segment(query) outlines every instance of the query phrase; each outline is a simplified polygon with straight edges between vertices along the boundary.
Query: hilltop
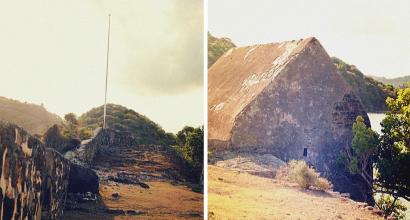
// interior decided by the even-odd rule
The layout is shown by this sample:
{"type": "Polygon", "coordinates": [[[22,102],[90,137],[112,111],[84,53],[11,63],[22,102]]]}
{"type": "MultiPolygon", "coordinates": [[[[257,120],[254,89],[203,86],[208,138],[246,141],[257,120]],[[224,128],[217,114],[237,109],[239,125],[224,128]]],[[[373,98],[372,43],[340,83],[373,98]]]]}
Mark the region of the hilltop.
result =
{"type": "Polygon", "coordinates": [[[395,97],[395,90],[392,85],[387,85],[372,78],[363,74],[356,66],[348,64],[336,57],[332,57],[332,61],[337,68],[339,73],[343,78],[352,88],[355,93],[360,99],[364,107],[367,112],[375,112],[386,111],[387,107],[385,101],[387,97],[395,97]]]}
{"type": "Polygon", "coordinates": [[[375,76],[371,76],[370,74],[370,77],[385,84],[391,85],[397,88],[399,87],[403,87],[407,85],[407,84],[410,80],[410,75],[400,77],[392,78],[381,77],[375,76]]]}
{"type": "Polygon", "coordinates": [[[230,49],[237,46],[228,38],[219,38],[212,36],[208,31],[208,68],[214,64],[218,59],[221,56],[230,49]]]}
{"type": "Polygon", "coordinates": [[[61,124],[62,120],[60,117],[55,114],[48,112],[44,106],[24,102],[24,103],[16,100],[10,99],[4,97],[0,97],[0,120],[10,122],[22,127],[28,131],[32,134],[42,134],[50,127],[55,124],[61,124]]]}
{"type": "MultiPolygon", "coordinates": [[[[107,104],[107,114],[106,119],[107,127],[116,130],[129,133],[134,136],[134,137],[139,144],[171,144],[173,140],[170,134],[168,134],[162,129],[160,125],[150,120],[149,118],[123,106],[114,104],[107,104]]],[[[81,126],[86,127],[93,129],[97,128],[102,126],[103,116],[103,105],[98,107],[94,108],[80,116],[78,120],[81,126]]]]}

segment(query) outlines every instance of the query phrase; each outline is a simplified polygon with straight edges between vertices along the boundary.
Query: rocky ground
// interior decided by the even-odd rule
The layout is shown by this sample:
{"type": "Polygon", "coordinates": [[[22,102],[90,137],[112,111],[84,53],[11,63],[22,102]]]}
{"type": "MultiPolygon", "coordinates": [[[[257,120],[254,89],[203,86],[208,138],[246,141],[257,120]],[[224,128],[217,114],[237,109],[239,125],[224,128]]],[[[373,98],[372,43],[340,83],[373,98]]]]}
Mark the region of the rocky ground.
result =
{"type": "Polygon", "coordinates": [[[201,187],[190,183],[189,179],[189,175],[183,175],[186,171],[184,166],[178,162],[170,149],[164,146],[149,146],[137,145],[132,147],[117,147],[106,150],[104,153],[97,155],[93,167],[100,179],[99,195],[83,194],[69,198],[67,204],[64,219],[203,219],[203,194],[197,190],[201,187]]]}
{"type": "Polygon", "coordinates": [[[301,219],[334,219],[363,220],[384,219],[379,216],[380,211],[368,206],[364,203],[355,202],[336,193],[332,192],[329,193],[309,190],[302,190],[295,187],[285,186],[276,182],[274,179],[252,175],[247,172],[235,170],[225,167],[220,167],[213,165],[209,165],[208,168],[208,209],[209,219],[290,219],[294,220],[301,219]]]}

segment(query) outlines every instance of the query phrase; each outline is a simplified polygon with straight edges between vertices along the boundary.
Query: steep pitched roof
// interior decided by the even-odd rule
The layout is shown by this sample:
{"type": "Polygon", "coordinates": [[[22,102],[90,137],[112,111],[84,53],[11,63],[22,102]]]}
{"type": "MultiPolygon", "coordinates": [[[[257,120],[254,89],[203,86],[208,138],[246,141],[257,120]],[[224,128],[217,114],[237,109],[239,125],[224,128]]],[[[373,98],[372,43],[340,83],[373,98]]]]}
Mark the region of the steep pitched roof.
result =
{"type": "Polygon", "coordinates": [[[314,37],[305,39],[284,42],[233,48],[223,55],[208,71],[208,119],[209,139],[229,140],[236,116],[253,100],[254,100],[261,91],[282,71],[284,67],[312,42],[317,41],[314,37]]]}

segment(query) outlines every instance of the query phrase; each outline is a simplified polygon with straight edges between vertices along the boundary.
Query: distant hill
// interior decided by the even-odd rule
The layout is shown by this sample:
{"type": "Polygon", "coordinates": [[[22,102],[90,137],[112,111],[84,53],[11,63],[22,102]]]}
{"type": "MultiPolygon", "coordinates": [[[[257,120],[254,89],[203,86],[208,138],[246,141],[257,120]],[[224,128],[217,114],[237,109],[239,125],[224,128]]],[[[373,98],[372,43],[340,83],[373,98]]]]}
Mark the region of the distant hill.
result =
{"type": "Polygon", "coordinates": [[[214,64],[218,59],[221,56],[227,51],[232,48],[237,46],[228,38],[217,38],[213,36],[208,32],[208,68],[214,64]]]}
{"type": "Polygon", "coordinates": [[[386,85],[370,77],[366,76],[358,69],[353,65],[348,64],[336,57],[332,57],[333,62],[337,68],[342,77],[351,85],[354,91],[359,97],[364,107],[367,112],[375,112],[386,111],[387,107],[385,101],[387,97],[395,97],[395,89],[390,85],[386,85]]]}
{"type": "Polygon", "coordinates": [[[3,97],[0,97],[0,120],[10,122],[22,127],[26,130],[32,134],[43,134],[47,129],[55,124],[61,124],[62,120],[60,117],[55,114],[48,112],[43,106],[34,104],[26,103],[21,102],[3,97]]]}
{"type": "Polygon", "coordinates": [[[369,76],[372,78],[385,84],[388,84],[393,86],[397,88],[406,86],[407,84],[410,80],[410,75],[407,75],[407,76],[392,78],[381,77],[375,76],[369,76]]]}
{"type": "MultiPolygon", "coordinates": [[[[171,137],[157,124],[145,116],[138,113],[133,110],[119,105],[111,104],[107,104],[107,114],[106,118],[107,122],[107,127],[124,132],[128,132],[132,134],[137,140],[139,144],[169,144],[173,141],[171,137]]],[[[80,116],[78,120],[81,126],[88,127],[94,129],[102,126],[103,116],[103,105],[92,109],[88,112],[80,116]]]]}

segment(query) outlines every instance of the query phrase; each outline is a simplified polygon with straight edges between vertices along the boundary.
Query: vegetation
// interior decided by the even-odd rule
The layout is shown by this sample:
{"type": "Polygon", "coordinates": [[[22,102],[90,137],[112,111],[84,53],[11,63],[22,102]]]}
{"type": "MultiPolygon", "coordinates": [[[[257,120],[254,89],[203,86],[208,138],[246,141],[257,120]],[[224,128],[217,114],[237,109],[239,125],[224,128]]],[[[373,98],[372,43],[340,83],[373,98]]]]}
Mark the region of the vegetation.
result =
{"type": "Polygon", "coordinates": [[[358,117],[356,122],[353,126],[353,132],[352,149],[347,151],[342,155],[345,159],[347,168],[351,174],[360,174],[366,181],[373,190],[374,193],[381,193],[382,195],[376,204],[383,210],[386,218],[392,214],[399,216],[403,209],[399,199],[400,197],[410,202],[410,104],[410,83],[409,87],[398,90],[396,99],[391,98],[387,98],[386,102],[389,110],[386,114],[386,118],[382,121],[382,135],[379,137],[364,124],[362,118],[358,117]],[[376,172],[374,176],[370,175],[374,167],[376,172]]]}
{"type": "Polygon", "coordinates": [[[176,143],[180,146],[185,146],[186,140],[189,134],[195,130],[195,128],[189,126],[185,126],[181,131],[177,132],[176,137],[176,143]]]}
{"type": "Polygon", "coordinates": [[[410,75],[407,75],[407,76],[392,78],[380,77],[374,76],[370,76],[374,79],[385,84],[391,85],[395,87],[396,88],[405,88],[407,84],[410,80],[410,75]]]}
{"type": "Polygon", "coordinates": [[[319,176],[321,175],[312,168],[307,165],[305,161],[292,160],[288,162],[287,167],[282,167],[278,172],[276,176],[279,180],[283,180],[293,182],[298,184],[301,188],[308,189],[312,187],[321,190],[325,191],[330,190],[332,186],[329,181],[322,177],[319,176]]]}
{"type": "Polygon", "coordinates": [[[355,93],[360,99],[364,107],[367,112],[379,112],[388,110],[385,101],[387,97],[395,97],[395,91],[394,87],[390,85],[386,85],[370,77],[365,76],[356,66],[350,65],[335,57],[332,57],[332,61],[338,70],[339,73],[343,78],[352,88],[355,93]]]}
{"type": "Polygon", "coordinates": [[[380,198],[376,201],[376,206],[385,213],[385,217],[392,215],[393,216],[399,219],[405,219],[405,214],[404,214],[407,209],[407,207],[397,198],[392,197],[391,195],[385,194],[381,194],[380,198]]]}
{"type": "MultiPolygon", "coordinates": [[[[133,110],[119,105],[111,104],[107,104],[107,108],[106,123],[107,127],[113,129],[118,130],[124,132],[128,132],[133,135],[140,144],[159,144],[170,145],[175,143],[175,140],[172,134],[168,134],[157,124],[149,119],[145,116],[138,113],[133,110]]],[[[82,115],[78,119],[80,127],[81,126],[92,130],[98,127],[102,127],[103,115],[103,106],[99,106],[101,107],[94,108],[88,112],[82,115]]]]}
{"type": "MultiPolygon", "coordinates": [[[[392,207],[396,207],[397,198],[401,197],[410,202],[410,119],[410,82],[409,86],[398,91],[396,99],[389,98],[386,100],[389,110],[386,117],[382,122],[382,134],[380,138],[380,142],[376,157],[376,169],[377,169],[375,186],[377,191],[383,193],[390,195],[393,197],[392,207]]],[[[390,208],[389,210],[393,212],[395,208],[390,208]]]]}
{"type": "Polygon", "coordinates": [[[62,126],[58,125],[54,125],[47,130],[43,136],[43,141],[46,147],[48,148],[52,148],[61,153],[64,153],[70,150],[73,150],[80,146],[80,140],[71,134],[62,126]]]}
{"type": "Polygon", "coordinates": [[[49,128],[55,124],[61,124],[62,121],[60,117],[47,111],[42,105],[39,105],[21,102],[3,97],[0,97],[0,121],[6,121],[17,125],[23,128],[29,132],[34,135],[36,134],[41,135],[49,128]]]}
{"type": "Polygon", "coordinates": [[[230,49],[237,46],[228,38],[217,38],[213,36],[208,32],[208,68],[212,66],[222,55],[230,49]]]}
{"type": "Polygon", "coordinates": [[[177,140],[178,146],[176,146],[177,151],[181,153],[186,161],[193,166],[194,174],[199,175],[203,172],[204,154],[204,130],[203,126],[196,128],[185,126],[182,130],[177,133],[177,140]]]}
{"type": "Polygon", "coordinates": [[[345,149],[345,152],[342,153],[342,157],[345,164],[350,173],[355,174],[359,174],[362,178],[368,185],[371,189],[373,185],[373,176],[372,174],[373,170],[371,165],[374,156],[377,150],[378,140],[378,134],[371,129],[367,127],[362,116],[358,116],[352,128],[353,136],[351,147],[351,149],[345,149]]]}

